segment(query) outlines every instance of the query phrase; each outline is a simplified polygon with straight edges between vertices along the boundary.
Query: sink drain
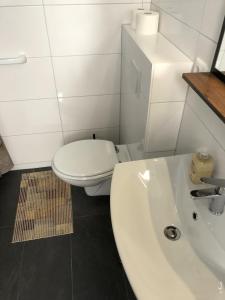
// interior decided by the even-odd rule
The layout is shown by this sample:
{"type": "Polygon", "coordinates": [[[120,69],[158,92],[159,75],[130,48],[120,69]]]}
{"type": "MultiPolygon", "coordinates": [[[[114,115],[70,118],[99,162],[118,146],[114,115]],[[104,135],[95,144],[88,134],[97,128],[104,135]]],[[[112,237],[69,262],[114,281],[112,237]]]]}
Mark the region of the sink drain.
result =
{"type": "Polygon", "coordinates": [[[171,225],[172,226],[167,226],[164,230],[164,234],[166,237],[167,238],[170,240],[175,241],[179,239],[181,235],[181,234],[180,230],[176,227],[171,225]]]}

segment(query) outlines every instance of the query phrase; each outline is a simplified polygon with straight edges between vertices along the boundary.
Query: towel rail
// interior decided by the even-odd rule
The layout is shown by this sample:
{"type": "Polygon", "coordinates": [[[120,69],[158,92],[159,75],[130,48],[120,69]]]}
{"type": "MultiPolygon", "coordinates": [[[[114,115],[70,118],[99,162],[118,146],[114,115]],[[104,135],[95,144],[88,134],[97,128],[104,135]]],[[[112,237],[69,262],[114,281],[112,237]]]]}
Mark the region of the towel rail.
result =
{"type": "Polygon", "coordinates": [[[27,62],[27,57],[25,55],[21,55],[17,57],[7,58],[0,58],[0,65],[6,65],[19,64],[23,64],[27,62]]]}

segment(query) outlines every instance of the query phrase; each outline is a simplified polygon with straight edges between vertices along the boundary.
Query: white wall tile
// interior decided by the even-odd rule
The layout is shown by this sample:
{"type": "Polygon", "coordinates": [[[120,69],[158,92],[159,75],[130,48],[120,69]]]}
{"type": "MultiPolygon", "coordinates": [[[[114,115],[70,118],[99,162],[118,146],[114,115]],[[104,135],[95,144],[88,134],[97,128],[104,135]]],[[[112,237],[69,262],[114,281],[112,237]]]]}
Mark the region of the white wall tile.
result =
{"type": "Polygon", "coordinates": [[[145,159],[149,159],[153,158],[164,157],[172,156],[174,155],[174,151],[164,151],[160,152],[151,152],[153,153],[148,152],[144,154],[145,159]]]}
{"type": "Polygon", "coordinates": [[[202,24],[201,32],[210,38],[217,42],[218,42],[219,35],[224,17],[225,11],[225,1],[223,0],[206,0],[206,4],[203,21],[202,24]]]}
{"type": "Polygon", "coordinates": [[[117,143],[118,145],[119,143],[119,127],[114,127],[113,130],[113,136],[112,140],[116,146],[117,143]]]}
{"type": "MultiPolygon", "coordinates": [[[[193,0],[188,1],[184,0],[170,0],[166,1],[162,0],[153,0],[152,2],[157,5],[157,10],[161,7],[160,30],[169,40],[195,61],[196,58],[200,58],[208,65],[208,69],[210,69],[214,55],[216,44],[213,40],[217,42],[219,33],[220,32],[225,9],[225,0],[220,0],[216,1],[212,0],[193,0]],[[196,8],[191,12],[183,10],[184,4],[190,6],[194,5],[196,8]],[[200,9],[203,5],[205,1],[205,9],[200,9]],[[166,15],[165,11],[169,12],[166,15]]],[[[185,113],[184,113],[178,139],[177,153],[182,153],[195,152],[200,148],[207,148],[217,162],[217,175],[225,176],[224,166],[225,164],[224,148],[225,144],[224,132],[225,126],[215,114],[190,87],[187,99],[188,103],[185,107],[185,113]]]]}
{"type": "Polygon", "coordinates": [[[119,126],[119,113],[120,95],[107,95],[105,96],[96,96],[82,97],[68,98],[60,99],[61,114],[63,130],[65,131],[74,130],[79,130],[95,128],[99,128],[114,127],[119,126]]]}
{"type": "Polygon", "coordinates": [[[190,58],[193,60],[195,57],[196,50],[199,33],[193,29],[189,27],[183,23],[170,16],[162,11],[161,10],[160,17],[160,26],[159,28],[161,33],[169,40],[178,48],[190,58]]]}
{"type": "Polygon", "coordinates": [[[61,97],[68,97],[75,96],[90,95],[111,94],[120,92],[120,54],[115,54],[113,55],[102,55],[82,56],[60,57],[55,57],[53,60],[55,72],[58,95],[61,97]]]}
{"type": "Polygon", "coordinates": [[[157,0],[153,0],[152,2],[157,5],[166,12],[175,18],[177,18],[191,27],[197,29],[195,30],[200,30],[202,17],[203,15],[205,3],[206,0],[169,0],[165,1],[157,0]]]}
{"type": "Polygon", "coordinates": [[[192,109],[201,121],[208,129],[209,131],[223,148],[225,151],[225,125],[220,119],[206,103],[191,89],[190,90],[188,94],[187,102],[192,109]]]}
{"type": "Polygon", "coordinates": [[[37,134],[17,136],[3,137],[4,142],[15,165],[16,164],[21,164],[37,162],[42,162],[51,161],[55,153],[63,144],[62,133],[53,133],[49,134],[37,134]]]}
{"type": "Polygon", "coordinates": [[[193,60],[195,56],[196,49],[198,38],[198,32],[177,20],[165,13],[161,11],[160,18],[160,32],[170,41],[178,48],[190,58],[193,60]]]}
{"type": "Polygon", "coordinates": [[[27,5],[42,5],[42,0],[1,0],[0,5],[1,6],[18,6],[22,5],[20,6],[27,5]]]}
{"type": "Polygon", "coordinates": [[[190,108],[188,104],[185,107],[183,119],[179,135],[177,151],[177,154],[185,153],[189,153],[196,152],[203,148],[207,149],[208,151],[213,157],[216,163],[215,175],[223,177],[225,176],[225,158],[224,151],[217,142],[207,129],[190,108]]]}
{"type": "Polygon", "coordinates": [[[149,151],[150,152],[167,151],[176,149],[176,142],[183,110],[184,104],[183,102],[172,102],[170,103],[163,103],[151,104],[150,111],[150,115],[149,119],[151,120],[149,139],[150,140],[149,151]]]}
{"type": "Polygon", "coordinates": [[[199,36],[199,37],[197,49],[196,56],[196,58],[199,58],[206,63],[208,67],[208,71],[210,71],[216,48],[216,43],[210,40],[204,36],[202,35],[199,36]]]}
{"type": "Polygon", "coordinates": [[[56,99],[46,100],[18,101],[0,102],[0,131],[1,135],[5,136],[14,135],[21,135],[25,134],[49,132],[61,131],[61,127],[58,106],[58,102],[56,99]]]}
{"type": "Polygon", "coordinates": [[[198,32],[177,20],[176,19],[161,11],[160,18],[160,32],[170,41],[178,48],[190,58],[193,60],[195,56],[196,49],[198,37],[198,32]]]}
{"type": "Polygon", "coordinates": [[[131,22],[131,10],[137,8],[139,5],[126,5],[122,4],[120,5],[80,5],[50,6],[46,7],[47,22],[53,56],[83,54],[121,53],[121,24],[126,24],[131,22]]]}
{"type": "Polygon", "coordinates": [[[119,126],[120,60],[120,54],[111,54],[120,52],[121,23],[129,23],[132,9],[136,8],[141,1],[129,0],[46,0],[44,9],[41,0],[2,0],[0,4],[0,34],[2,43],[0,51],[0,57],[13,57],[25,52],[28,58],[27,64],[0,66],[0,80],[1,84],[0,99],[0,131],[3,136],[7,147],[17,168],[37,167],[49,164],[55,152],[63,143],[63,134],[66,142],[79,139],[90,138],[96,133],[96,138],[109,139],[118,144],[119,134],[119,126]],[[50,54],[44,11],[46,12],[53,55],[58,56],[53,59],[58,93],[60,97],[66,97],[61,104],[65,132],[62,132],[59,105],[56,99],[56,88],[50,54]],[[80,4],[71,6],[52,6],[56,4],[80,4]],[[86,55],[88,54],[110,54],[108,55],[86,55]],[[73,96],[83,96],[70,99],[73,96]],[[59,56],[72,55],[65,57],[59,56]]]}
{"type": "Polygon", "coordinates": [[[192,66],[192,62],[182,63],[178,63],[174,64],[167,63],[163,64],[163,63],[153,66],[153,74],[154,74],[151,87],[151,102],[166,102],[181,101],[185,101],[187,92],[187,86],[186,82],[182,78],[183,73],[191,72],[192,66]],[[170,74],[170,76],[167,75],[170,74]]]}
{"type": "Polygon", "coordinates": [[[26,64],[16,65],[5,65],[0,67],[0,78],[1,86],[0,97],[0,101],[17,100],[48,98],[56,97],[56,93],[55,88],[51,63],[50,58],[29,58],[26,64]]]}
{"type": "Polygon", "coordinates": [[[2,7],[0,10],[0,32],[1,42],[0,53],[0,57],[15,57],[24,52],[27,56],[49,56],[49,48],[45,23],[43,9],[41,6],[26,6],[24,7],[2,7]]]}
{"type": "Polygon", "coordinates": [[[70,143],[74,141],[86,139],[92,139],[94,134],[96,135],[96,139],[100,139],[109,140],[115,143],[116,145],[118,142],[118,126],[117,128],[113,128],[95,129],[90,130],[74,131],[67,131],[62,134],[64,134],[64,138],[65,144],[70,143]]]}

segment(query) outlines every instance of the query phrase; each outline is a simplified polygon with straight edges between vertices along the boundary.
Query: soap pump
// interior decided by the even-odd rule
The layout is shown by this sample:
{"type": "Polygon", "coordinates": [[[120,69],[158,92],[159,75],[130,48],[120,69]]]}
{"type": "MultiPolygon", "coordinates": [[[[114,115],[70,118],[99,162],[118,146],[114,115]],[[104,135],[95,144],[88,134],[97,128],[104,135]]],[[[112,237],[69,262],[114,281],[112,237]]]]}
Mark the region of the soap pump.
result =
{"type": "Polygon", "coordinates": [[[189,174],[190,176],[191,181],[195,184],[200,184],[201,182],[200,178],[201,179],[203,177],[212,177],[212,176],[214,169],[214,161],[212,157],[207,151],[202,151],[202,150],[198,152],[193,154],[192,157],[191,165],[189,174]]]}

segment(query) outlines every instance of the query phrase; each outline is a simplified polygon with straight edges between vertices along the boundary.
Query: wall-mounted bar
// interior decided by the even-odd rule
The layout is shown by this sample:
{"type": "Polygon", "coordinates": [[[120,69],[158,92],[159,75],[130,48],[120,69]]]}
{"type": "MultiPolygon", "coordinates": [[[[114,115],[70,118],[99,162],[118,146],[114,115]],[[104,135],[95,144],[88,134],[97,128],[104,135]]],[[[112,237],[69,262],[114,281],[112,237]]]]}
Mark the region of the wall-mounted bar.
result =
{"type": "Polygon", "coordinates": [[[10,58],[0,58],[0,65],[6,65],[19,64],[23,64],[27,62],[27,57],[24,55],[19,55],[21,56],[10,58]]]}

